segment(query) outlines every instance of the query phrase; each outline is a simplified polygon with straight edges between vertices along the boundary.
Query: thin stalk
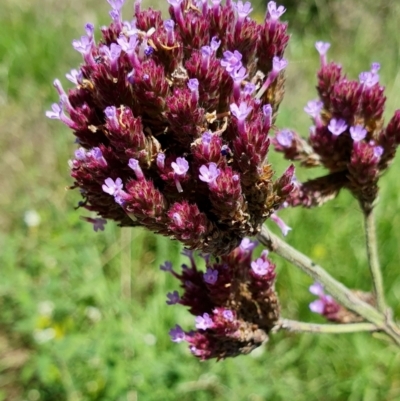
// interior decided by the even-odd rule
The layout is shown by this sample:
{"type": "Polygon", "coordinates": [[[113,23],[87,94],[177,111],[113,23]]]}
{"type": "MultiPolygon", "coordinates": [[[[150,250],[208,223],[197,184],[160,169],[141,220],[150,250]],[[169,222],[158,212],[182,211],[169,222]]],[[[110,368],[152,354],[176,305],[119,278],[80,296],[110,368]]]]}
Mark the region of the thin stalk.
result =
{"type": "Polygon", "coordinates": [[[263,244],[271,251],[276,253],[296,266],[315,280],[323,284],[327,291],[341,304],[345,307],[354,312],[386,333],[400,346],[400,331],[388,314],[383,314],[370,305],[362,301],[350,290],[334,278],[320,266],[315,263],[308,257],[292,247],[267,229],[264,225],[261,231],[258,235],[258,239],[263,244]]]}
{"type": "Polygon", "coordinates": [[[292,332],[307,332],[314,333],[337,334],[344,333],[365,332],[369,332],[378,331],[377,327],[373,324],[369,323],[360,323],[338,324],[317,324],[298,321],[291,320],[287,319],[281,319],[278,323],[278,329],[283,329],[292,332]]]}
{"type": "Polygon", "coordinates": [[[378,310],[384,313],[387,309],[384,292],[383,283],[382,273],[379,262],[377,246],[376,229],[374,215],[373,210],[364,214],[365,218],[365,223],[366,243],[369,266],[370,271],[373,283],[374,291],[376,299],[377,305],[378,310]]]}

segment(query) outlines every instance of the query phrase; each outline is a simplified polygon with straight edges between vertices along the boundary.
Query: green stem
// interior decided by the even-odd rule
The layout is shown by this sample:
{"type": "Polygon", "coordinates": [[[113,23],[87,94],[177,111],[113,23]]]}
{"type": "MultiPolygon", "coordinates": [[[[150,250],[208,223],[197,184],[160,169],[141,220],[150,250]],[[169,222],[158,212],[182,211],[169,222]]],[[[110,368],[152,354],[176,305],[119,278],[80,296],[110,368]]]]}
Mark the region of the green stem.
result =
{"type": "Polygon", "coordinates": [[[378,310],[384,313],[387,309],[384,293],[382,273],[380,267],[378,256],[377,246],[376,231],[374,215],[373,210],[364,214],[365,218],[366,245],[367,249],[367,253],[370,271],[373,283],[374,291],[378,310]]]}
{"type": "Polygon", "coordinates": [[[286,330],[292,332],[301,332],[324,333],[330,334],[349,333],[360,332],[365,331],[370,332],[377,331],[377,327],[370,323],[360,323],[338,324],[317,324],[297,321],[286,319],[281,319],[278,323],[278,328],[286,330]]]}
{"type": "Polygon", "coordinates": [[[399,346],[400,344],[400,331],[388,314],[384,315],[370,305],[364,302],[360,299],[350,290],[334,278],[320,266],[318,265],[309,258],[288,244],[268,230],[264,225],[258,236],[259,241],[269,249],[287,260],[310,276],[316,281],[322,284],[329,293],[342,305],[348,309],[356,313],[367,321],[375,325],[377,329],[381,330],[388,334],[399,346]]]}

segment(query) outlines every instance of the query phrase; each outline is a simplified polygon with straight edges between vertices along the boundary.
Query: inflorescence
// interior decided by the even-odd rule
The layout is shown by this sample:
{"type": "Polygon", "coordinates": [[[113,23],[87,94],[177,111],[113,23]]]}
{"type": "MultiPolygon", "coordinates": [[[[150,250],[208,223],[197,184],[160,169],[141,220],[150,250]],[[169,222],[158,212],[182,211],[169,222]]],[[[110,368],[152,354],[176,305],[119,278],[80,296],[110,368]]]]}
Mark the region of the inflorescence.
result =
{"type": "MultiPolygon", "coordinates": [[[[112,8],[110,26],[101,28],[101,39],[96,43],[93,24],[86,24],[86,35],[73,42],[73,47],[83,55],[83,63],[79,69],[71,71],[66,77],[76,86],[66,93],[58,79],[54,84],[60,96],[60,102],[53,105],[47,116],[61,121],[72,129],[79,147],[70,163],[71,174],[84,199],[80,205],[106,219],[113,219],[123,226],[142,226],[180,241],[187,247],[216,255],[226,254],[234,249],[246,235],[255,235],[263,222],[281,206],[292,190],[293,166],[289,167],[282,177],[273,181],[273,170],[266,160],[270,142],[269,134],[284,92],[284,69],[288,62],[282,57],[288,41],[287,25],[279,20],[285,9],[271,0],[264,23],[259,24],[250,18],[251,6],[249,2],[215,1],[210,6],[207,0],[169,0],[170,19],[162,19],[161,12],[153,9],[142,10],[138,0],[134,5],[134,18],[130,23],[121,19],[121,10],[124,0],[107,0],[112,8]]],[[[103,228],[103,220],[95,228],[103,228]]]]}
{"type": "Polygon", "coordinates": [[[378,191],[378,180],[395,156],[396,149],[400,142],[400,110],[396,111],[385,128],[383,116],[385,102],[384,87],[380,85],[378,72],[380,68],[379,63],[372,63],[370,71],[360,73],[358,80],[350,80],[343,74],[341,66],[333,62],[327,62],[326,54],[330,46],[329,43],[317,42],[316,47],[320,55],[321,65],[318,75],[317,89],[319,98],[309,102],[304,110],[313,120],[308,140],[304,139],[295,132],[287,129],[278,132],[273,139],[275,150],[282,152],[288,160],[299,160],[304,167],[323,166],[329,170],[329,174],[298,185],[291,195],[289,202],[292,206],[302,205],[308,207],[317,206],[335,197],[342,188],[348,188],[358,200],[364,212],[368,213],[372,210],[378,191]]]}
{"type": "Polygon", "coordinates": [[[178,325],[169,331],[172,341],[177,342],[186,341],[192,353],[201,360],[213,358],[221,359],[249,353],[268,339],[268,334],[278,321],[279,317],[279,302],[274,289],[275,273],[275,265],[267,258],[268,252],[264,251],[259,258],[252,260],[252,252],[257,244],[246,238],[241,241],[241,245],[228,255],[224,255],[212,263],[209,256],[204,256],[206,267],[205,273],[198,269],[192,252],[185,250],[184,254],[189,257],[190,265],[183,264],[180,275],[172,269],[172,264],[167,262],[161,266],[162,270],[170,272],[180,281],[183,292],[182,297],[175,291],[167,295],[167,305],[179,304],[185,305],[195,317],[195,324],[196,330],[186,332],[178,325]]]}

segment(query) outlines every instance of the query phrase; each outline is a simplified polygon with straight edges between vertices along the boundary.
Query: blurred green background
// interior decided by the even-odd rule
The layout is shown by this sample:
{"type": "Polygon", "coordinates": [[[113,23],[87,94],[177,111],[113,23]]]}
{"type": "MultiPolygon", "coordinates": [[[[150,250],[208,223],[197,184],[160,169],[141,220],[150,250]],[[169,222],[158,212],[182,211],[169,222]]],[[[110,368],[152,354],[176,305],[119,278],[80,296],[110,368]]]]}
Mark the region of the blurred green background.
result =
{"type": "MultiPolygon", "coordinates": [[[[72,135],[61,123],[45,119],[44,113],[58,98],[51,82],[58,76],[68,88],[65,73],[79,65],[81,56],[71,48],[71,41],[84,34],[83,26],[87,21],[99,26],[109,23],[107,1],[1,0],[0,19],[0,224],[0,400],[53,401],[103,400],[108,401],[205,400],[228,401],[299,400],[400,400],[400,352],[391,345],[365,334],[335,336],[280,333],[271,337],[270,342],[250,355],[220,362],[210,361],[201,363],[191,356],[185,345],[171,343],[168,332],[177,322],[186,329],[193,327],[193,318],[181,307],[168,307],[165,303],[167,292],[177,288],[172,279],[157,269],[165,259],[181,264],[179,244],[140,230],[120,229],[110,222],[103,233],[93,233],[91,225],[79,220],[84,211],[73,211],[79,199],[79,192],[65,190],[70,183],[67,162],[75,148],[72,135]]],[[[290,62],[286,98],[281,107],[278,125],[293,127],[306,135],[310,121],[302,110],[308,100],[315,98],[315,72],[319,62],[314,46],[316,39],[332,42],[329,57],[341,62],[352,79],[368,69],[372,61],[382,62],[381,81],[387,88],[387,119],[400,104],[399,50],[400,40],[400,2],[378,0],[286,0],[285,4],[292,34],[287,56],[290,62]]],[[[336,200],[319,210],[284,210],[281,215],[293,229],[287,238],[290,243],[314,258],[348,286],[369,291],[370,283],[366,261],[362,220],[357,203],[345,192],[336,200]]],[[[381,181],[380,201],[377,207],[379,245],[388,299],[398,317],[400,313],[400,234],[399,159],[381,181]]],[[[310,279],[274,255],[278,268],[278,289],[285,317],[318,322],[324,321],[308,310],[310,279]]],[[[286,167],[278,155],[270,155],[279,174],[286,167]]],[[[257,5],[258,18],[263,18],[265,3],[257,5]]],[[[131,15],[132,3],[124,7],[125,20],[131,15]]],[[[300,178],[311,175],[299,171],[300,178]]]]}

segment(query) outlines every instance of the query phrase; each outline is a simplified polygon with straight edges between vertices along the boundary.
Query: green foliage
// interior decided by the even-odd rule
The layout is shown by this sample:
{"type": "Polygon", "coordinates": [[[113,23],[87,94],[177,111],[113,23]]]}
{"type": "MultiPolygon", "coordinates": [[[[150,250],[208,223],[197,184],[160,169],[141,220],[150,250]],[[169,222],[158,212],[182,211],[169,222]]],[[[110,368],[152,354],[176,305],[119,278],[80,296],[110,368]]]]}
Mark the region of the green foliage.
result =
{"type": "MultiPolygon", "coordinates": [[[[57,97],[50,82],[79,63],[79,57],[68,44],[80,35],[86,20],[106,19],[107,5],[92,1],[62,4],[52,0],[27,2],[7,0],[2,4],[0,46],[0,151],[1,208],[6,212],[0,215],[1,276],[0,293],[0,400],[165,401],[248,400],[398,400],[400,396],[400,361],[398,351],[391,345],[364,334],[333,336],[297,335],[282,333],[271,336],[270,342],[249,356],[220,362],[197,362],[183,344],[172,344],[167,331],[178,322],[187,329],[193,325],[192,318],[182,308],[165,306],[166,293],[176,288],[172,279],[157,269],[165,259],[182,264],[179,245],[140,230],[123,230],[109,223],[104,233],[94,233],[89,225],[78,218],[82,212],[73,210],[79,194],[63,189],[70,184],[66,163],[74,148],[72,135],[57,122],[45,121],[44,112],[57,97]],[[40,224],[30,227],[24,222],[25,213],[33,209],[41,218],[40,224]],[[23,350],[28,357],[18,363],[16,353],[23,350]]],[[[281,215],[293,229],[287,241],[312,257],[348,286],[365,290],[370,288],[361,218],[356,202],[345,192],[321,210],[285,210],[281,215]]],[[[332,50],[329,57],[338,56],[353,77],[374,61],[381,61],[383,81],[389,85],[389,109],[400,103],[396,71],[398,67],[398,10],[376,16],[359,0],[353,5],[381,25],[378,30],[385,46],[377,46],[376,40],[367,43],[369,25],[358,24],[347,29],[356,38],[355,42],[327,26],[324,32],[331,32],[332,50]]],[[[400,317],[399,234],[400,221],[397,172],[400,167],[398,160],[382,180],[381,198],[377,209],[379,244],[389,302],[400,317]]],[[[307,100],[315,97],[313,75],[319,60],[312,46],[318,31],[306,36],[293,35],[288,57],[291,61],[286,99],[281,109],[279,126],[292,126],[307,132],[308,119],[301,111],[307,100]]],[[[278,288],[285,316],[308,321],[323,321],[308,310],[310,279],[275,256],[278,267],[278,288]]],[[[276,154],[270,158],[281,172],[285,165],[276,154]]]]}

